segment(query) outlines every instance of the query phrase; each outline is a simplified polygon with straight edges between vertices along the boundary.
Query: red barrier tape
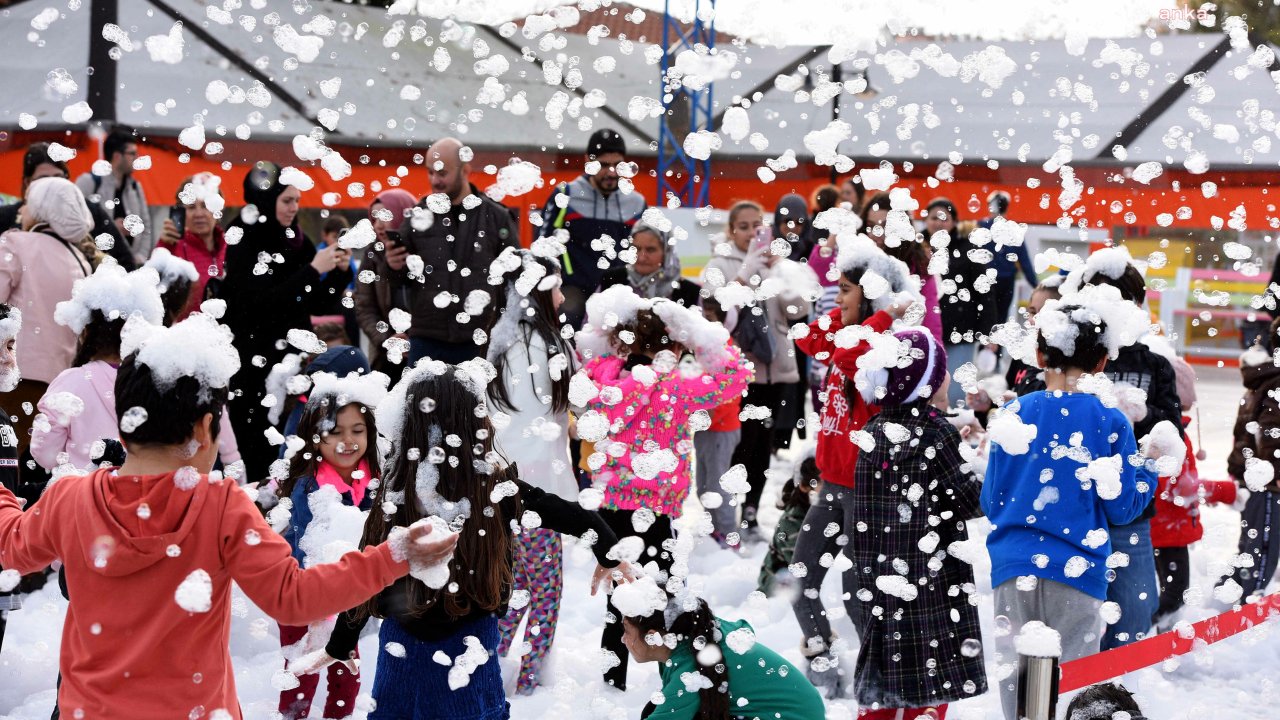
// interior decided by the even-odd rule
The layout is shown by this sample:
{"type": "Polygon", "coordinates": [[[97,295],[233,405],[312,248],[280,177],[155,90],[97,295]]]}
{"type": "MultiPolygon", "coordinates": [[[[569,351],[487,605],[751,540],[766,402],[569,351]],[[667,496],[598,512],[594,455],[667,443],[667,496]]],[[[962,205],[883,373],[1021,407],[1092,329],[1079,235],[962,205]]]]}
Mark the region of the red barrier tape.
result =
{"type": "Polygon", "coordinates": [[[1160,663],[1172,657],[1189,653],[1205,644],[1211,644],[1233,636],[1280,615],[1280,593],[1275,593],[1238,609],[1203,620],[1193,625],[1194,635],[1184,636],[1175,631],[1166,632],[1129,645],[1061,664],[1060,693],[1066,693],[1160,663]]]}

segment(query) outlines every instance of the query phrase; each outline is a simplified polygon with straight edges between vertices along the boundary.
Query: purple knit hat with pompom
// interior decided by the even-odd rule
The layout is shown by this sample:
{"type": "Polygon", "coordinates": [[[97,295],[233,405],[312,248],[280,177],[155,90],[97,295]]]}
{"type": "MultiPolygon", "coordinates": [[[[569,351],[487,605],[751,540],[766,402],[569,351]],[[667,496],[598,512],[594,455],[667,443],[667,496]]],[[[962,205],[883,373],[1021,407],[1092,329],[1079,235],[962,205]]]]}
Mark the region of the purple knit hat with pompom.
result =
{"type": "Polygon", "coordinates": [[[859,388],[865,402],[883,407],[893,407],[932,397],[943,384],[947,368],[947,357],[944,347],[924,328],[911,328],[894,333],[894,337],[908,346],[907,355],[900,359],[897,366],[886,368],[866,369],[859,371],[859,388]]]}

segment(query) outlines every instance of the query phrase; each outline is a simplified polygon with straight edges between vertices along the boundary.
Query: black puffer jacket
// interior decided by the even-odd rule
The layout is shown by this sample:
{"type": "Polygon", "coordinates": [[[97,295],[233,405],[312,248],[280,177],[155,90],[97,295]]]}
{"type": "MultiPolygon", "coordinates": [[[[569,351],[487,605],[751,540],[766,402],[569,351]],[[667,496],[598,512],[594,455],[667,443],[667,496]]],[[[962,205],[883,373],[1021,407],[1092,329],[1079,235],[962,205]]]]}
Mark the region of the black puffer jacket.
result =
{"type": "Polygon", "coordinates": [[[1153,351],[1146,345],[1140,342],[1122,349],[1116,359],[1108,361],[1103,373],[1115,383],[1124,382],[1147,392],[1147,415],[1141,420],[1134,423],[1135,438],[1142,440],[1158,422],[1166,420],[1181,429],[1181,407],[1176,388],[1176,375],[1171,363],[1164,357],[1153,351]]]}
{"type": "Polygon", "coordinates": [[[991,286],[994,280],[995,271],[989,267],[990,251],[972,246],[966,234],[952,239],[948,247],[949,265],[947,272],[939,276],[939,303],[944,336],[941,340],[948,345],[982,342],[983,337],[989,334],[998,317],[994,293],[991,286]],[[989,275],[991,279],[978,282],[985,275],[989,275]]]}

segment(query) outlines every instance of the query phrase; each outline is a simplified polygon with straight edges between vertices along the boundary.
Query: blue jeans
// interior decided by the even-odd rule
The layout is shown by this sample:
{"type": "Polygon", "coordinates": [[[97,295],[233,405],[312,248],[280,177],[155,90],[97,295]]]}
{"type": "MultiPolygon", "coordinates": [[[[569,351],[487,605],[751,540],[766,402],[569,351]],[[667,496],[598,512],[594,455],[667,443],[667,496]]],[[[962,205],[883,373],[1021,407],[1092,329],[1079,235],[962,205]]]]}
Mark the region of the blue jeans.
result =
{"type": "Polygon", "coordinates": [[[410,367],[420,359],[427,357],[450,364],[456,364],[479,357],[480,347],[472,343],[452,343],[429,338],[410,337],[409,363],[410,367]]]}
{"type": "Polygon", "coordinates": [[[1142,519],[1128,525],[1111,527],[1110,532],[1113,551],[1127,554],[1129,559],[1128,567],[1115,568],[1115,577],[1108,587],[1107,600],[1119,604],[1121,611],[1119,622],[1105,629],[1101,645],[1103,651],[1129,644],[1141,639],[1150,631],[1159,603],[1159,594],[1149,520],[1142,519]]]}

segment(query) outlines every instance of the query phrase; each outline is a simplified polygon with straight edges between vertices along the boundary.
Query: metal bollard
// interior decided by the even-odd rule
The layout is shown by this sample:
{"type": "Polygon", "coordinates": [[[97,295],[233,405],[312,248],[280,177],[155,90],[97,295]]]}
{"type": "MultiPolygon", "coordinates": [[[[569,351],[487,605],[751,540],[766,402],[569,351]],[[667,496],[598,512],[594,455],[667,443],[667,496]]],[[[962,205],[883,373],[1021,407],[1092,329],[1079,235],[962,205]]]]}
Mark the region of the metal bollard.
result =
{"type": "Polygon", "coordinates": [[[1058,657],[1039,657],[1020,655],[1017,698],[1017,719],[1022,720],[1055,720],[1060,675],[1058,657]]]}

